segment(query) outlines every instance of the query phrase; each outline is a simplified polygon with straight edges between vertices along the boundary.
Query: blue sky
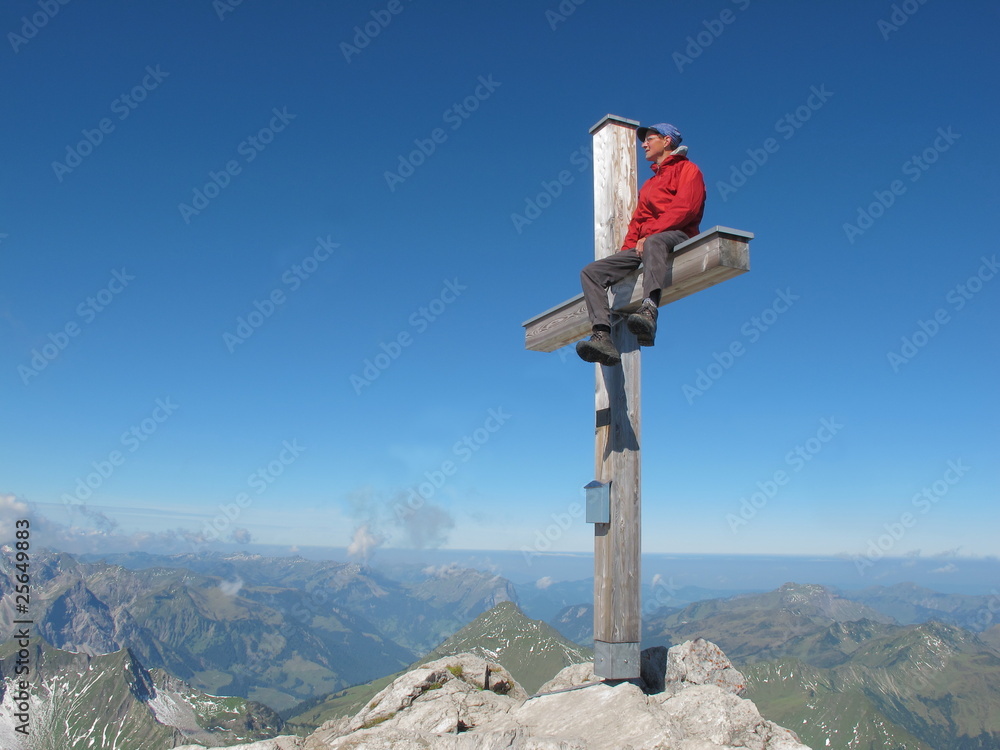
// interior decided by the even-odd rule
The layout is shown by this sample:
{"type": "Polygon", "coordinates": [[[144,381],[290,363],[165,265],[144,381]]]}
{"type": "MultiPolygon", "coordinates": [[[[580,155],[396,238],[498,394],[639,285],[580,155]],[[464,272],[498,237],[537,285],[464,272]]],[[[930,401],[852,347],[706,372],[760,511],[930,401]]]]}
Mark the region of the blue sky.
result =
{"type": "Polygon", "coordinates": [[[754,232],[750,273],[662,309],[658,346],[643,353],[643,530],[647,552],[842,554],[860,564],[887,556],[990,556],[999,554],[997,359],[1000,282],[992,226],[999,196],[996,94],[998,8],[989,2],[803,3],[745,0],[671,3],[669,8],[634,2],[447,3],[422,0],[375,2],[14,2],[1,14],[4,163],[0,209],[1,532],[20,516],[33,518],[38,543],[106,549],[182,540],[349,546],[360,554],[384,546],[587,551],[593,534],[581,516],[582,486],[592,479],[593,371],[569,349],[550,354],[524,351],[522,321],[578,293],[578,269],[593,256],[589,127],[606,114],[678,125],[709,186],[703,229],[719,224],[754,232]],[[535,215],[525,211],[565,169],[573,179],[535,215]]]}

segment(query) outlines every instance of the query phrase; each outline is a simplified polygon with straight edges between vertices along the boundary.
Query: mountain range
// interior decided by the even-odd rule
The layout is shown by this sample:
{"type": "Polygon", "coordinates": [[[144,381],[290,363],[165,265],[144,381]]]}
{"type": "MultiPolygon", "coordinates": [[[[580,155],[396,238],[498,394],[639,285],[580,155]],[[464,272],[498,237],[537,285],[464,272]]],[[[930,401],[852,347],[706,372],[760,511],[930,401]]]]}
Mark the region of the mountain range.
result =
{"type": "Polygon", "coordinates": [[[644,643],[669,645],[693,637],[703,637],[718,644],[748,677],[747,697],[754,701],[764,716],[794,729],[806,743],[816,747],[903,748],[910,750],[981,750],[1000,746],[1000,652],[973,632],[934,620],[904,626],[873,605],[897,607],[911,595],[935,602],[964,617],[975,617],[976,608],[956,597],[926,599],[926,593],[904,587],[849,599],[832,590],[816,585],[787,584],[775,591],[696,603],[681,610],[661,612],[644,621],[644,643]]]}
{"type": "MultiPolygon", "coordinates": [[[[82,562],[66,554],[37,550],[32,554],[33,612],[38,636],[60,650],[106,654],[127,648],[148,668],[160,668],[208,693],[246,697],[281,710],[321,695],[401,670],[495,603],[515,596],[509,581],[478,571],[439,569],[415,573],[412,580],[402,584],[362,565],[241,555],[156,557],[142,554],[119,555],[114,561],[82,562]]],[[[16,572],[8,550],[0,552],[0,594],[14,591],[16,572]]],[[[0,643],[14,633],[13,597],[0,598],[0,643]]]]}
{"type": "MultiPolygon", "coordinates": [[[[700,637],[719,644],[747,676],[747,694],[764,716],[796,731],[805,743],[815,747],[865,748],[872,750],[962,750],[1000,748],[1000,681],[1000,655],[987,640],[963,628],[932,620],[903,626],[884,610],[918,596],[930,615],[940,611],[925,604],[929,602],[970,622],[981,621],[986,599],[947,594],[928,598],[926,590],[905,586],[874,589],[848,597],[835,590],[815,585],[787,584],[774,591],[692,603],[683,609],[665,608],[645,617],[643,646],[670,645],[700,637]]],[[[369,685],[355,687],[289,719],[308,726],[356,712],[397,674],[369,685]]],[[[511,621],[512,604],[482,615],[429,657],[458,653],[489,642],[506,629],[482,627],[490,622],[510,624],[514,633],[524,627],[511,621]]],[[[578,644],[592,643],[593,610],[590,604],[566,606],[551,623],[578,644]]],[[[490,656],[516,674],[517,656],[480,648],[477,653],[490,656]]]]}
{"type": "MultiPolygon", "coordinates": [[[[25,722],[15,718],[14,700],[0,701],[0,747],[36,750],[156,750],[195,741],[213,746],[268,738],[280,732],[284,725],[277,713],[264,705],[234,697],[223,698],[207,695],[160,670],[147,670],[130,649],[95,656],[58,650],[41,641],[30,647],[29,662],[33,667],[25,722]]],[[[0,647],[0,698],[14,697],[17,689],[14,676],[19,648],[12,641],[0,647]]]]}
{"type": "MultiPolygon", "coordinates": [[[[452,566],[395,568],[391,576],[361,564],[239,554],[158,556],[134,553],[84,561],[62,553],[32,550],[33,611],[39,660],[64,670],[41,687],[59,712],[86,713],[88,704],[115,705],[116,721],[143,742],[197,741],[207,745],[277,729],[281,719],[268,713],[265,705],[280,711],[289,731],[308,732],[327,720],[354,713],[405,669],[458,653],[472,653],[504,665],[529,692],[568,664],[590,661],[593,617],[590,580],[516,585],[493,573],[452,566]],[[255,716],[247,725],[192,721],[196,706],[224,705],[227,696],[252,703],[229,705],[231,723],[238,715],[255,716]],[[181,719],[164,714],[154,696],[169,696],[181,719]],[[515,604],[520,598],[529,614],[548,613],[548,623],[525,615],[515,604]],[[69,684],[94,685],[77,694],[64,688],[69,684]]],[[[850,591],[790,582],[774,591],[692,600],[708,590],[671,591],[670,606],[643,613],[643,647],[668,646],[702,637],[718,644],[747,676],[747,692],[764,716],[791,728],[810,746],[921,750],[1000,748],[1000,627],[993,623],[998,597],[943,594],[909,584],[850,591]]],[[[0,642],[14,633],[12,598],[17,573],[7,548],[0,551],[0,642]]],[[[70,720],[53,747],[73,747],[87,733],[70,720]]],[[[206,708],[207,714],[223,716],[223,708],[206,708]]]]}

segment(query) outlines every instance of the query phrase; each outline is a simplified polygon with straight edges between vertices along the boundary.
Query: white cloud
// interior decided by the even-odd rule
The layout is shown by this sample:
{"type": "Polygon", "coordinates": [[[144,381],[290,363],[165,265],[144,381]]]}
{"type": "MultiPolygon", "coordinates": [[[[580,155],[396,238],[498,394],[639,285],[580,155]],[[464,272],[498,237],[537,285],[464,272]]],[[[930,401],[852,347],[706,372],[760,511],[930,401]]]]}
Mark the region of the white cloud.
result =
{"type": "Polygon", "coordinates": [[[231,537],[232,541],[243,544],[247,544],[254,540],[251,533],[247,528],[237,528],[232,531],[231,537]]]}
{"type": "Polygon", "coordinates": [[[459,574],[463,571],[455,561],[437,566],[432,565],[424,567],[421,572],[425,575],[443,579],[444,578],[452,577],[459,574]]]}
{"type": "Polygon", "coordinates": [[[929,572],[934,573],[949,574],[954,573],[958,571],[958,567],[953,563],[949,563],[941,567],[932,570],[929,572]]]}
{"type": "Polygon", "coordinates": [[[0,495],[0,542],[6,542],[14,540],[16,535],[16,522],[26,518],[29,510],[28,505],[20,501],[12,494],[0,495]]]}
{"type": "Polygon", "coordinates": [[[372,551],[384,542],[384,538],[372,533],[368,524],[363,524],[355,530],[354,535],[347,549],[347,554],[352,557],[360,557],[363,562],[367,563],[372,551]]]}

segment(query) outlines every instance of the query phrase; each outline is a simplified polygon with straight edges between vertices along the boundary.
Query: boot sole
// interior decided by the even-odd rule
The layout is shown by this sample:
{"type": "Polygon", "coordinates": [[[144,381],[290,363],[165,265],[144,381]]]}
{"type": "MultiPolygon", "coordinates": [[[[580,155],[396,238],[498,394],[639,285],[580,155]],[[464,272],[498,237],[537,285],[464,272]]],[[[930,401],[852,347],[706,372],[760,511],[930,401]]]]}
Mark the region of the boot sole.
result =
{"type": "Polygon", "coordinates": [[[655,338],[655,327],[651,332],[645,319],[637,315],[630,315],[626,323],[628,329],[637,339],[637,343],[641,346],[653,346],[655,338]]]}
{"type": "Polygon", "coordinates": [[[604,353],[594,347],[585,344],[577,348],[577,353],[584,361],[592,363],[598,363],[607,366],[615,366],[621,363],[620,357],[611,356],[604,353]]]}

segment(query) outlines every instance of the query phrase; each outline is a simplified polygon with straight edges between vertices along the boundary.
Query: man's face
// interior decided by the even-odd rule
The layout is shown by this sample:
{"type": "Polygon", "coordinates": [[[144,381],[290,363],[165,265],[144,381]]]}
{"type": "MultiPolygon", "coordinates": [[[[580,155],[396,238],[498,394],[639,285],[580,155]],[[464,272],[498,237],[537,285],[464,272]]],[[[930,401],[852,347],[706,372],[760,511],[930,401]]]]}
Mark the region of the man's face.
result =
{"type": "Polygon", "coordinates": [[[648,132],[646,137],[642,144],[645,154],[646,161],[657,163],[661,162],[668,152],[668,148],[671,142],[670,139],[654,132],[648,132]]]}

